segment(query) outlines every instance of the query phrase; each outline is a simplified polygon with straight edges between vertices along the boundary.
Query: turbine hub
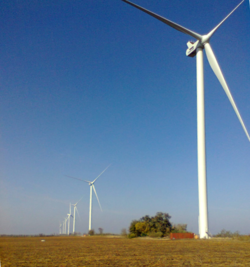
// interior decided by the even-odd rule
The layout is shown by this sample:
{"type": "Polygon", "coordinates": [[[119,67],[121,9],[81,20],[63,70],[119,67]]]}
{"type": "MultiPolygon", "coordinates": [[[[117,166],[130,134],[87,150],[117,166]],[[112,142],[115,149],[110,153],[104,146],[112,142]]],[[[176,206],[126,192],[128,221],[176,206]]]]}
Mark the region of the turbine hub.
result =
{"type": "Polygon", "coordinates": [[[210,39],[213,33],[214,32],[211,32],[207,34],[202,36],[201,42],[202,44],[203,45],[208,42],[209,42],[210,39]]]}

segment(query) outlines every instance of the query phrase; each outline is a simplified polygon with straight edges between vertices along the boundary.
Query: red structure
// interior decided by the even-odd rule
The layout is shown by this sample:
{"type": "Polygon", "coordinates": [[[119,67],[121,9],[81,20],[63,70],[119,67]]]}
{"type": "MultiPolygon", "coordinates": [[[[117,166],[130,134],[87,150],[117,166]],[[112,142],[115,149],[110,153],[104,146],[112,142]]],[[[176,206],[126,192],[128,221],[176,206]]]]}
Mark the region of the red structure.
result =
{"type": "Polygon", "coordinates": [[[185,238],[193,239],[194,237],[194,233],[172,233],[171,232],[170,237],[171,240],[176,239],[187,239],[185,238]]]}

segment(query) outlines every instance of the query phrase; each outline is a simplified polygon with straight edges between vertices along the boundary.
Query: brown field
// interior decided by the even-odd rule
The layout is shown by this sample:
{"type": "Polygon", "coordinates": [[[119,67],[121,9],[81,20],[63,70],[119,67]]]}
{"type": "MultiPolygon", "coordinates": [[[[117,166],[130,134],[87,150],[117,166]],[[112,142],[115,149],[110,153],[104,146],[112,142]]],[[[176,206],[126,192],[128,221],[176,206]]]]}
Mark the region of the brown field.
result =
{"type": "Polygon", "coordinates": [[[0,237],[0,251],[1,267],[14,266],[22,267],[37,266],[41,267],[54,266],[62,267],[71,266],[243,266],[250,266],[250,241],[224,240],[180,240],[148,239],[144,238],[134,239],[119,238],[97,237],[0,237]],[[45,238],[45,242],[40,241],[45,238]]]}

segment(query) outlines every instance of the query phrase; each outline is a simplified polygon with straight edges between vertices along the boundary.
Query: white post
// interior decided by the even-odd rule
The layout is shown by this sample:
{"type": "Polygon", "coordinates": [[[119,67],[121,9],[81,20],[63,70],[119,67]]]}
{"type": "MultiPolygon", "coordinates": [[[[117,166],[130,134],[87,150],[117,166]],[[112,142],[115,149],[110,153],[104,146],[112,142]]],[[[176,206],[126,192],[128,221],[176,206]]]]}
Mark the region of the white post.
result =
{"type": "Polygon", "coordinates": [[[89,230],[91,230],[91,226],[92,228],[91,223],[92,209],[92,183],[90,186],[90,199],[89,214],[89,230]]]}
{"type": "Polygon", "coordinates": [[[197,64],[197,143],[198,149],[197,147],[198,157],[198,180],[199,202],[199,232],[200,238],[208,238],[208,226],[207,205],[207,199],[206,176],[206,158],[205,135],[205,116],[204,93],[204,77],[203,54],[203,48],[197,48],[196,60],[197,64]]]}

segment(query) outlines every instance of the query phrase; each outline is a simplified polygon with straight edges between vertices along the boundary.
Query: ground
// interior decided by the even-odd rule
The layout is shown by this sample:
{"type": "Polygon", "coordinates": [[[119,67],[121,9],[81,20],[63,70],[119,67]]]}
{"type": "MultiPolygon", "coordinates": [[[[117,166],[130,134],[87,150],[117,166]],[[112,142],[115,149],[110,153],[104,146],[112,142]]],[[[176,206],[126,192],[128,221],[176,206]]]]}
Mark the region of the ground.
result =
{"type": "Polygon", "coordinates": [[[140,238],[135,239],[119,238],[95,237],[69,237],[0,237],[0,251],[1,267],[27,267],[34,266],[38,267],[99,266],[196,266],[245,266],[250,266],[250,241],[241,241],[228,239],[208,240],[180,240],[152,239],[140,238]],[[43,238],[46,242],[40,242],[43,238]]]}

